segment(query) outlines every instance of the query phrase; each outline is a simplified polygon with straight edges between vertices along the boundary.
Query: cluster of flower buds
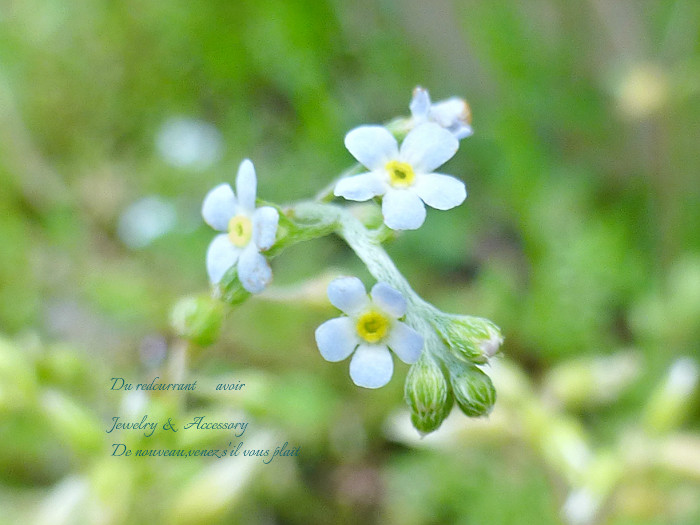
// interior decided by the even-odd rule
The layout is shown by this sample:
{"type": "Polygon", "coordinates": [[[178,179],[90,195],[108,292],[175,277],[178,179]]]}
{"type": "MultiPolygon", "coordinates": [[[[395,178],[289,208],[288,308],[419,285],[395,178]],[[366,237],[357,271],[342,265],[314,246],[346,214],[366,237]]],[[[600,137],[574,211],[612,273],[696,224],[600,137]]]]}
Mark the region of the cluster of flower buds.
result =
{"type": "MultiPolygon", "coordinates": [[[[251,295],[263,292],[273,279],[269,260],[291,244],[335,233],[346,241],[377,281],[368,295],[364,284],[356,277],[340,277],[329,284],[328,298],[344,315],[322,323],[314,333],[320,353],[327,361],[336,362],[350,357],[350,377],[357,386],[376,389],[390,382],[394,368],[392,353],[411,366],[404,389],[414,426],[424,434],[438,428],[455,403],[468,416],[488,415],[495,401],[495,391],[489,377],[481,368],[498,350],[503,340],[498,327],[486,319],[446,314],[425,302],[413,291],[382,248],[383,232],[418,229],[426,220],[426,206],[445,211],[460,205],[468,195],[462,180],[434,171],[456,154],[460,140],[472,134],[469,106],[462,99],[452,98],[433,104],[426,89],[417,87],[410,105],[411,116],[385,125],[364,125],[351,130],[345,137],[345,146],[359,164],[335,182],[328,194],[283,208],[275,205],[256,206],[256,173],[251,160],[244,160],[238,170],[235,193],[230,184],[221,184],[210,191],[204,200],[202,214],[206,222],[221,233],[212,240],[206,256],[207,272],[219,300],[237,306],[251,295]],[[336,196],[352,201],[375,201],[380,207],[382,224],[375,227],[363,222],[343,207],[330,201],[336,196]]],[[[174,321],[180,333],[197,342],[210,342],[209,333],[220,324],[220,312],[201,299],[181,304],[174,321]],[[216,316],[219,321],[208,321],[208,315],[216,316]]]]}
{"type": "Polygon", "coordinates": [[[415,365],[411,367],[405,383],[405,399],[411,411],[411,419],[415,429],[424,434],[437,430],[455,403],[465,415],[472,417],[486,416],[492,411],[496,398],[496,392],[490,378],[481,368],[498,350],[503,339],[498,328],[486,319],[431,312],[429,319],[430,326],[439,337],[431,337],[431,342],[415,365]]]}

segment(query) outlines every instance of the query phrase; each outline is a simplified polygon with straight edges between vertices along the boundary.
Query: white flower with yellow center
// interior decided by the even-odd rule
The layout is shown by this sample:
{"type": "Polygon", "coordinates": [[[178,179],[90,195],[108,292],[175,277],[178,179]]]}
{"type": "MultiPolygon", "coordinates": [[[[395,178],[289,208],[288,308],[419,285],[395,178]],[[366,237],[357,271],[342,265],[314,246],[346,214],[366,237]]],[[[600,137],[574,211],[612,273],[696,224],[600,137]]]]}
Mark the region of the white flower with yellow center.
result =
{"type": "Polygon", "coordinates": [[[448,130],[459,140],[470,136],[474,133],[471,124],[471,111],[466,101],[457,97],[454,97],[432,104],[430,98],[428,91],[421,87],[416,87],[413,92],[413,96],[409,107],[411,111],[414,126],[427,122],[433,122],[448,130]]]}
{"type": "Polygon", "coordinates": [[[328,288],[328,296],[331,303],[348,315],[328,320],[318,327],[315,333],[316,341],[322,356],[327,360],[333,362],[344,360],[354,352],[350,365],[350,377],[356,385],[367,388],[378,388],[387,384],[393,375],[393,362],[389,348],[404,362],[408,364],[415,363],[420,356],[423,346],[423,336],[399,320],[405,314],[407,306],[402,294],[384,282],[374,284],[369,297],[362,282],[357,277],[341,277],[331,282],[328,288]]]}
{"type": "Polygon", "coordinates": [[[240,165],[236,180],[236,195],[229,184],[221,184],[210,191],[204,199],[202,213],[204,220],[215,229],[224,232],[213,239],[207,251],[207,269],[210,280],[213,284],[218,283],[229,268],[237,264],[238,276],[243,288],[252,293],[261,293],[272,279],[272,272],[266,259],[260,252],[269,249],[274,243],[278,225],[279,216],[277,210],[268,205],[255,209],[256,189],[257,182],[253,163],[246,158],[240,165]]]}
{"type": "Polygon", "coordinates": [[[386,225],[395,230],[411,230],[419,228],[425,220],[426,212],[424,203],[434,208],[442,210],[450,209],[462,203],[466,197],[466,189],[461,181],[451,176],[432,172],[453,156],[458,148],[458,141],[449,131],[434,123],[424,123],[414,128],[408,133],[400,147],[392,134],[383,126],[361,126],[350,131],[345,138],[345,146],[355,158],[371,171],[339,180],[334,189],[335,195],[356,201],[363,201],[382,195],[382,211],[386,225]]]}

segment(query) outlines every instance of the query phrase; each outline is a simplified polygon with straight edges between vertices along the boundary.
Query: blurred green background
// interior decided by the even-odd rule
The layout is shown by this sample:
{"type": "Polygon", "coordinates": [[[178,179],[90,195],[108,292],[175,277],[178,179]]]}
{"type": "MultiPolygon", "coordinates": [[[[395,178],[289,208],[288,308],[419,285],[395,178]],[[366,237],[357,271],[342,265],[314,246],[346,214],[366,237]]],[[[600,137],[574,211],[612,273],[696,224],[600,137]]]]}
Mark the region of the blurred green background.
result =
{"type": "MultiPolygon", "coordinates": [[[[523,523],[700,524],[700,413],[697,390],[700,341],[700,3],[693,1],[386,1],[62,0],[0,0],[0,523],[282,523],[498,524],[523,523]],[[407,113],[412,88],[427,87],[435,101],[457,94],[471,103],[475,133],[443,170],[465,180],[470,196],[451,213],[431,211],[422,230],[406,233],[386,248],[419,294],[445,311],[490,317],[505,333],[504,356],[493,370],[500,397],[492,417],[476,423],[457,413],[434,435],[419,441],[402,411],[404,366],[399,364],[391,384],[377,392],[357,389],[347,377],[347,365],[323,362],[313,340],[314,327],[336,314],[324,298],[329,271],[365,275],[351,251],[333,237],[291,248],[274,261],[275,283],[268,297],[252,299],[226,317],[221,338],[212,348],[193,349],[187,377],[202,384],[243,380],[249,387],[240,392],[140,396],[108,391],[114,375],[140,382],[167,374],[182,348],[169,327],[170,307],[183,295],[206,291],[205,250],[214,233],[198,216],[202,198],[216,183],[233,182],[239,162],[249,156],[258,168],[258,197],[281,203],[311,197],[353,161],[341,140],[354,125],[382,122],[407,113]],[[146,414],[183,421],[197,414],[250,422],[246,442],[301,445],[299,458],[281,458],[271,463],[171,458],[111,458],[111,417],[146,414]]],[[[159,433],[150,438],[124,437],[131,446],[184,446],[159,433]]],[[[198,447],[226,447],[228,435],[198,433],[198,447]]]]}

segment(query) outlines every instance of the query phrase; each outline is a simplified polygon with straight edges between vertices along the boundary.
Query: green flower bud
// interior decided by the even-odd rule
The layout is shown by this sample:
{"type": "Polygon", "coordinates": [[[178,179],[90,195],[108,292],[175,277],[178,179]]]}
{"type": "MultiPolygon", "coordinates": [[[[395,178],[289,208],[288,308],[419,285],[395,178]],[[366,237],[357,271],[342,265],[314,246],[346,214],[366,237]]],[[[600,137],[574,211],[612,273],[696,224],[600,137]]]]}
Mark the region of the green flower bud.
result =
{"type": "Polygon", "coordinates": [[[453,405],[453,399],[445,375],[439,366],[427,352],[423,351],[422,356],[409,370],[406,380],[404,392],[405,400],[411,410],[411,420],[415,428],[424,435],[437,430],[449,413],[453,405]]]}
{"type": "Polygon", "coordinates": [[[431,319],[433,326],[454,355],[460,359],[471,363],[482,364],[486,363],[488,359],[497,353],[503,340],[500,330],[496,325],[487,319],[469,316],[442,314],[431,319]]]}
{"type": "Polygon", "coordinates": [[[211,344],[217,339],[223,319],[223,306],[221,302],[207,295],[193,296],[178,300],[171,313],[171,325],[178,335],[195,343],[202,346],[207,346],[211,344]]]}
{"type": "Polygon", "coordinates": [[[408,117],[398,117],[387,123],[385,126],[394,136],[397,140],[402,141],[408,133],[414,126],[414,122],[412,118],[408,117]]]}
{"type": "Polygon", "coordinates": [[[450,378],[455,399],[458,405],[465,415],[472,417],[476,417],[488,415],[491,411],[494,405],[496,398],[496,391],[488,375],[475,366],[460,368],[456,373],[450,368],[450,378]]]}
{"type": "Polygon", "coordinates": [[[238,277],[237,265],[235,265],[225,273],[218,285],[221,300],[226,303],[232,306],[236,306],[242,303],[250,297],[251,293],[246,290],[243,287],[238,277]]]}

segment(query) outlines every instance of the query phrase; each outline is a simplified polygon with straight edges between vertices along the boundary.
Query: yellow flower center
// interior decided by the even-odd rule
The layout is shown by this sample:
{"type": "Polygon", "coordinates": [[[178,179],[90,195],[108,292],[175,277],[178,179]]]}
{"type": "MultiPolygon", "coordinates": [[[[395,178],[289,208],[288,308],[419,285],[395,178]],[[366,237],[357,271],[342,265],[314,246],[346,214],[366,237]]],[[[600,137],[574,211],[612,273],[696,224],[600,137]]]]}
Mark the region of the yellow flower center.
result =
{"type": "Polygon", "coordinates": [[[407,187],[413,184],[415,174],[411,165],[405,162],[395,160],[391,160],[384,166],[389,175],[391,185],[395,187],[407,187]]]}
{"type": "Polygon", "coordinates": [[[236,215],[229,221],[228,228],[228,234],[230,242],[235,246],[240,247],[246,246],[250,241],[252,234],[252,224],[250,219],[244,215],[236,215]]]}
{"type": "Polygon", "coordinates": [[[357,321],[356,328],[358,335],[366,341],[370,343],[376,343],[385,337],[389,328],[389,321],[386,316],[376,311],[368,311],[361,315],[357,321]]]}

